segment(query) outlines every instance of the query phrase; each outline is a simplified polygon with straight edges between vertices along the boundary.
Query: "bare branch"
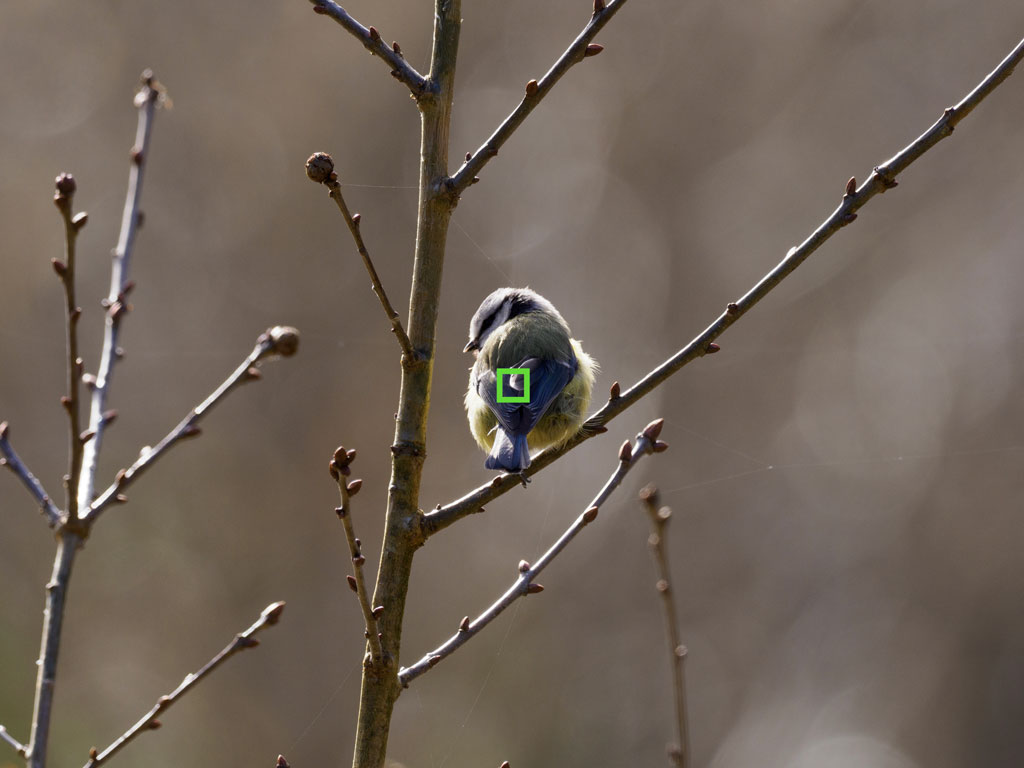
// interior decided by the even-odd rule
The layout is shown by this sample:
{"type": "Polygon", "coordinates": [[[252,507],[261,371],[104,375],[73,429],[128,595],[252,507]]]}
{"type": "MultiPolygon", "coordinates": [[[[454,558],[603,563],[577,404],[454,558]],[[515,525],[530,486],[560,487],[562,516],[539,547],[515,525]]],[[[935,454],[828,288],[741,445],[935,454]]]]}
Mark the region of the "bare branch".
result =
{"type": "Polygon", "coordinates": [[[590,44],[593,39],[628,0],[616,0],[606,5],[603,1],[595,3],[593,16],[573,42],[540,80],[532,80],[527,83],[522,101],[481,146],[467,157],[463,164],[450,180],[450,187],[457,196],[473,183],[481,170],[498,152],[519,126],[571,67],[586,58],[600,53],[604,47],[590,44]]]}
{"type": "Polygon", "coordinates": [[[77,306],[75,291],[76,245],[78,233],[88,220],[85,213],[73,214],[73,197],[77,186],[72,174],[63,173],[56,177],[54,202],[62,216],[65,232],[65,257],[63,262],[57,259],[52,260],[53,267],[61,281],[65,292],[67,369],[67,394],[60,400],[69,417],[69,469],[66,481],[68,514],[71,519],[77,517],[77,500],[75,492],[81,472],[84,437],[81,427],[79,390],[83,371],[78,351],[77,325],[81,315],[81,308],[77,306]]]}
{"type": "Polygon", "coordinates": [[[0,422],[0,465],[8,467],[22,482],[36,500],[51,527],[58,525],[61,519],[61,513],[45,490],[40,482],[23,463],[9,442],[9,428],[7,422],[0,422]]]}
{"type": "Polygon", "coordinates": [[[383,652],[378,627],[377,616],[383,611],[383,607],[373,608],[369,599],[363,569],[365,558],[361,551],[361,541],[355,536],[354,527],[351,519],[350,498],[358,492],[363,480],[355,479],[350,482],[346,478],[351,475],[350,465],[356,454],[355,449],[347,451],[343,446],[336,449],[330,464],[330,473],[338,484],[342,504],[334,510],[343,524],[350,550],[354,574],[348,577],[348,583],[356,594],[363,614],[365,625],[365,633],[370,649],[368,660],[369,666],[382,664],[383,652]]]}
{"type": "Polygon", "coordinates": [[[94,500],[84,518],[91,523],[111,501],[125,501],[123,491],[130,485],[161,456],[180,440],[200,434],[199,424],[205,416],[235,388],[259,377],[258,364],[265,358],[276,356],[289,357],[297,351],[299,336],[294,328],[277,325],[261,335],[251,353],[221,385],[205,400],[194,409],[166,436],[154,447],[142,450],[139,459],[127,469],[119,470],[113,484],[94,500]]]}
{"type": "Polygon", "coordinates": [[[0,725],[0,739],[10,745],[19,755],[24,756],[27,754],[27,747],[12,737],[3,725],[0,725]]]}
{"type": "Polygon", "coordinates": [[[649,485],[640,491],[640,499],[648,515],[651,526],[651,533],[648,541],[654,561],[657,577],[656,588],[662,599],[666,636],[672,674],[676,727],[678,743],[668,747],[668,756],[676,768],[686,768],[690,763],[690,754],[685,685],[685,661],[687,650],[680,638],[674,600],[672,595],[669,562],[665,551],[664,536],[672,511],[667,507],[659,507],[658,490],[649,485]]]}
{"type": "Polygon", "coordinates": [[[122,735],[101,752],[94,749],[90,750],[90,758],[84,768],[96,768],[110,758],[143,732],[159,728],[162,724],[156,717],[164,712],[214,670],[229,658],[240,651],[257,646],[260,641],[253,636],[266,627],[276,625],[285,607],[285,602],[275,602],[264,609],[257,621],[244,631],[197,672],[187,675],[176,689],[169,694],[160,697],[155,706],[122,735]]]}
{"type": "Polygon", "coordinates": [[[42,635],[35,691],[30,741],[27,750],[29,768],[45,768],[47,761],[48,738],[53,706],[57,666],[67,593],[75,557],[86,533],[76,518],[69,518],[61,525],[51,578],[47,584],[42,635]]]}
{"type": "Polygon", "coordinates": [[[329,196],[333,199],[344,218],[371,280],[372,288],[379,300],[392,327],[392,331],[403,351],[403,361],[409,364],[419,359],[396,311],[389,300],[363,240],[360,229],[360,214],[351,214],[343,197],[340,184],[335,173],[333,160],[329,154],[317,151],[306,162],[307,175],[310,179],[329,187],[329,196]]]}
{"type": "Polygon", "coordinates": [[[384,42],[380,34],[373,26],[365,27],[357,21],[343,8],[331,0],[310,0],[316,13],[329,16],[360,41],[369,52],[385,61],[391,69],[392,76],[407,86],[415,99],[419,100],[428,89],[428,80],[408,64],[401,52],[400,46],[395,42],[390,49],[384,42]]]}
{"type": "Polygon", "coordinates": [[[141,224],[141,197],[144,167],[149,151],[152,124],[156,108],[165,99],[165,90],[155,79],[151,70],[146,69],[141,76],[141,88],[136,95],[134,103],[138,109],[138,120],[135,142],[131,152],[129,180],[118,242],[112,253],[111,282],[108,296],[104,303],[106,310],[104,339],[97,374],[93,382],[88,431],[92,436],[84,447],[81,477],[75,489],[80,509],[87,509],[93,500],[98,457],[106,427],[112,420],[106,405],[113,368],[120,356],[118,341],[121,321],[130,307],[126,298],[135,284],[128,279],[130,263],[137,231],[141,224]]]}
{"type": "Polygon", "coordinates": [[[440,646],[427,654],[414,664],[399,671],[399,679],[404,687],[462,646],[520,597],[542,591],[544,587],[533,582],[536,577],[577,535],[587,525],[595,520],[600,508],[639,459],[644,455],[665,450],[667,445],[658,440],[664,421],[660,419],[648,425],[637,437],[635,447],[627,440],[620,449],[618,465],[604,486],[586,509],[533,565],[523,560],[519,565],[519,577],[501,597],[474,620],[463,619],[457,632],[440,646]]]}
{"type": "MultiPolygon", "coordinates": [[[[531,465],[523,474],[531,476],[583,442],[604,430],[604,426],[689,363],[720,348],[713,342],[763,298],[841,228],[855,220],[857,211],[875,196],[897,185],[895,177],[942,139],[1007,77],[1024,56],[1023,39],[1000,64],[974,89],[956,105],[945,110],[940,118],[918,138],[887,161],[876,167],[860,187],[844,195],[838,207],[804,242],[790,250],[782,261],[770,271],[740,299],[730,303],[714,322],[689,343],[623,393],[615,391],[606,404],[589,418],[577,435],[559,448],[547,449],[532,460],[531,465]]],[[[422,530],[428,536],[472,513],[479,512],[484,505],[520,484],[520,476],[505,474],[452,502],[424,515],[422,530]]]]}

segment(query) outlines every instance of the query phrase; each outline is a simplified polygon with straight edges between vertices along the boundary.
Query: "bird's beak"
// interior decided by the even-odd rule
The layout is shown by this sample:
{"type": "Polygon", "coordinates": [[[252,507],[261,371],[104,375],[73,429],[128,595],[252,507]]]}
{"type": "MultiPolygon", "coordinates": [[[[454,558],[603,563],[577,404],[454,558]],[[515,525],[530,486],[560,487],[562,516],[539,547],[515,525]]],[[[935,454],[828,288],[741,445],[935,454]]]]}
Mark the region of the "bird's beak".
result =
{"type": "Polygon", "coordinates": [[[463,352],[476,351],[480,349],[478,342],[475,340],[471,340],[464,346],[463,352]]]}

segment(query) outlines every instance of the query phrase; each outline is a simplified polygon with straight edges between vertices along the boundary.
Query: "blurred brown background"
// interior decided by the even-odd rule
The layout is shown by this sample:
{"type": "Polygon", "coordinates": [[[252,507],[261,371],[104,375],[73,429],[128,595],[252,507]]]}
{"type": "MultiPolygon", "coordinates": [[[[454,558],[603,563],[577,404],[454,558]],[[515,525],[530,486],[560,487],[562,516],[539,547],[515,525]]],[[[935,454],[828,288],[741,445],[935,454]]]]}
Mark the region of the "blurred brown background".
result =
{"type": "MultiPolygon", "coordinates": [[[[523,602],[399,699],[389,754],[407,766],[664,766],[671,700],[660,616],[636,489],[655,480],[675,511],[669,544],[688,657],[692,739],[698,766],[1012,766],[1024,749],[1023,403],[1024,73],[1017,73],[956,131],[720,341],[724,352],[693,365],[532,483],[433,540],[418,554],[405,625],[405,661],[416,658],[485,606],[581,510],[614,465],[618,443],[661,414],[672,450],[642,464],[598,520],[543,576],[546,593],[523,602]]],[[[105,294],[135,128],[132,87],[147,65],[168,88],[175,107],[158,115],[144,193],[146,217],[133,264],[135,310],[127,319],[110,404],[121,412],[106,441],[100,477],[109,478],[223,380],[269,324],[292,323],[304,333],[299,356],[273,364],[208,419],[201,439],[178,447],[94,530],[75,572],[61,660],[52,765],[80,765],[277,599],[289,602],[281,625],[195,691],[118,759],[117,766],[270,765],[280,751],[298,768],[349,764],[363,639],[326,461],[337,444],[359,448],[356,525],[376,565],[397,391],[397,352],[337,210],[304,176],[303,161],[314,149],[332,152],[392,300],[405,312],[414,228],[418,116],[404,89],[339,27],[302,1],[66,3],[5,4],[0,31],[0,418],[10,421],[15,447],[56,495],[65,460],[62,294],[48,263],[63,247],[51,186],[58,171],[74,172],[90,222],[79,242],[85,365],[95,370],[105,294]]],[[[550,297],[603,367],[597,392],[632,382],[696,334],[832,211],[850,174],[860,178],[920,133],[989,72],[1024,34],[1024,8],[1018,0],[686,2],[635,0],[597,38],[607,50],[569,73],[460,203],[450,233],[422,506],[447,501],[490,478],[464,423],[462,397],[469,360],[460,353],[469,317],[487,291],[504,284],[528,284],[550,297]]],[[[586,23],[590,2],[466,0],[452,137],[452,163],[479,144],[586,23]]],[[[0,723],[27,740],[43,595],[54,544],[25,491],[5,472],[0,482],[0,723]]],[[[346,7],[425,68],[433,4],[355,0],[346,7]]],[[[0,766],[19,762],[0,744],[0,766]]]]}

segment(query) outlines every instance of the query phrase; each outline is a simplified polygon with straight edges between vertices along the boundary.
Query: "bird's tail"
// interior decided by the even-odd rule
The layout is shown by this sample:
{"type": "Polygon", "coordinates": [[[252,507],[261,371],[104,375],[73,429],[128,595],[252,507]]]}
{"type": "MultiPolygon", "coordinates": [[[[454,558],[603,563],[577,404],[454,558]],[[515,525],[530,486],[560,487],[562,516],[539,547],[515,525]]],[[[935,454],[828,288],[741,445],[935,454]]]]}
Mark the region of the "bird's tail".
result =
{"type": "Polygon", "coordinates": [[[516,473],[526,469],[530,464],[529,448],[526,435],[516,435],[511,438],[505,430],[499,427],[496,433],[493,447],[484,465],[489,469],[500,469],[507,472],[516,473]]]}

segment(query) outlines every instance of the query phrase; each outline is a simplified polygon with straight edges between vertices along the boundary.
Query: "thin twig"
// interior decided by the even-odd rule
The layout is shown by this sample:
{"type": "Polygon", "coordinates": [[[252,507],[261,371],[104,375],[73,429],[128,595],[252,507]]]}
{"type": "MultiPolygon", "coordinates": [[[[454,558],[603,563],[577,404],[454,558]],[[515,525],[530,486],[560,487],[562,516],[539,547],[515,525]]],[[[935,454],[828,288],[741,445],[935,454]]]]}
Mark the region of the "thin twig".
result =
{"type": "Polygon", "coordinates": [[[7,422],[0,422],[0,452],[2,456],[0,460],[0,465],[8,467],[22,482],[36,500],[51,527],[58,525],[61,519],[61,513],[43,487],[41,483],[22,462],[9,441],[9,428],[7,422]]]}
{"type": "Polygon", "coordinates": [[[648,540],[655,566],[657,577],[656,588],[662,599],[667,644],[672,672],[677,743],[668,747],[668,756],[676,768],[686,768],[690,763],[690,752],[685,683],[685,661],[688,649],[681,643],[675,604],[672,592],[669,564],[665,551],[664,536],[672,511],[667,507],[659,507],[658,490],[653,486],[646,486],[639,494],[650,521],[651,533],[648,540]]]}
{"type": "Polygon", "coordinates": [[[159,728],[161,724],[157,717],[171,706],[226,660],[240,651],[257,646],[260,641],[253,636],[266,627],[276,625],[285,607],[285,602],[275,602],[265,608],[256,622],[243,632],[235,636],[234,640],[215,656],[197,672],[187,675],[176,689],[169,694],[159,698],[155,706],[122,735],[101,752],[94,749],[90,750],[90,758],[84,768],[96,768],[123,748],[142,732],[159,728]]]}
{"type": "MultiPolygon", "coordinates": [[[[531,476],[591,437],[603,431],[606,424],[685,366],[704,355],[719,351],[714,340],[751,309],[833,235],[856,218],[856,211],[874,197],[897,184],[895,177],[942,139],[990,93],[1012,73],[1014,66],[1024,59],[1023,39],[1000,64],[973,90],[956,105],[945,110],[940,118],[922,135],[891,158],[874,169],[868,179],[858,189],[852,178],[839,206],[804,242],[790,250],[783,260],[736,302],[728,304],[725,311],[693,340],[620,395],[616,383],[613,394],[605,405],[588,419],[579,433],[561,447],[547,449],[534,458],[523,474],[531,476]]],[[[424,516],[422,531],[429,536],[466,516],[480,511],[484,505],[520,484],[520,474],[496,476],[493,481],[424,516]]]]}
{"type": "Polygon", "coordinates": [[[81,308],[77,305],[75,292],[76,245],[78,233],[87,221],[87,215],[83,213],[75,215],[73,211],[73,199],[77,184],[71,174],[63,173],[56,178],[54,202],[62,216],[65,232],[65,260],[52,259],[52,265],[64,287],[66,316],[67,394],[60,400],[69,417],[69,468],[66,483],[68,516],[73,519],[77,516],[77,502],[76,491],[82,466],[83,444],[88,438],[81,428],[79,391],[82,374],[82,361],[78,353],[78,322],[81,316],[81,308]]]}
{"type": "Polygon", "coordinates": [[[647,425],[637,437],[635,447],[627,440],[620,448],[618,465],[601,490],[586,509],[533,565],[522,560],[519,565],[519,577],[503,595],[475,619],[471,621],[466,616],[462,621],[457,632],[441,645],[410,666],[399,671],[399,679],[404,687],[462,646],[520,597],[543,590],[542,586],[533,582],[536,577],[577,535],[588,524],[595,520],[600,508],[618,486],[629,471],[643,455],[664,451],[669,446],[658,440],[664,421],[659,419],[647,425]]]}
{"type": "Polygon", "coordinates": [[[62,521],[50,580],[46,585],[46,594],[42,635],[34,699],[31,734],[27,752],[30,768],[45,768],[47,761],[48,742],[56,680],[56,674],[67,594],[75,556],[87,532],[77,519],[69,517],[62,521]]]}
{"type": "Polygon", "coordinates": [[[353,479],[350,483],[346,478],[351,474],[350,465],[356,455],[356,451],[340,447],[335,450],[330,466],[330,473],[338,485],[342,504],[334,510],[343,524],[350,551],[354,574],[348,577],[349,586],[356,594],[363,614],[365,625],[365,633],[370,649],[368,660],[370,666],[380,664],[383,658],[383,652],[378,627],[377,616],[384,610],[380,606],[375,611],[370,602],[364,576],[365,558],[361,551],[361,541],[356,537],[351,517],[350,498],[361,489],[362,479],[353,479]]]}
{"type": "Polygon", "coordinates": [[[19,755],[24,756],[27,754],[27,747],[11,736],[4,726],[0,724],[0,739],[10,745],[19,755]]]}
{"type": "Polygon", "coordinates": [[[134,103],[139,110],[135,142],[132,149],[129,179],[118,242],[113,252],[109,295],[104,303],[106,307],[105,331],[99,365],[92,389],[88,432],[93,436],[84,446],[82,473],[76,489],[79,509],[88,509],[93,500],[98,457],[106,426],[113,421],[113,413],[105,410],[113,368],[121,354],[118,343],[121,321],[129,309],[127,297],[134,285],[128,278],[135,237],[141,222],[140,207],[144,166],[149,153],[151,130],[156,109],[165,97],[165,90],[155,79],[151,70],[146,69],[141,76],[141,88],[136,95],[134,103]]]}
{"type": "Polygon", "coordinates": [[[390,302],[361,235],[359,214],[352,215],[344,199],[331,156],[327,153],[316,152],[306,162],[307,175],[313,180],[322,183],[329,188],[329,196],[334,200],[348,227],[371,280],[372,288],[379,300],[392,327],[393,332],[403,352],[403,360],[410,364],[418,359],[417,355],[396,311],[390,302]]]}
{"type": "Polygon", "coordinates": [[[590,44],[598,33],[628,0],[614,0],[606,5],[602,0],[595,3],[593,16],[573,42],[540,80],[532,80],[527,83],[522,101],[481,146],[466,158],[465,162],[451,178],[449,184],[455,194],[459,194],[475,181],[482,168],[491,160],[519,126],[571,67],[586,58],[600,52],[604,48],[590,44]]]}
{"type": "Polygon", "coordinates": [[[385,43],[379,33],[373,26],[365,27],[357,21],[343,8],[331,0],[310,0],[316,13],[329,16],[360,41],[370,53],[379,57],[390,67],[392,76],[407,86],[415,99],[419,100],[426,92],[428,88],[427,79],[410,66],[402,54],[400,46],[395,42],[390,48],[385,43]]]}
{"type": "Polygon", "coordinates": [[[258,364],[264,358],[280,355],[287,358],[297,351],[299,336],[295,328],[276,326],[261,334],[251,353],[233,373],[207,398],[194,409],[154,447],[143,450],[138,460],[127,469],[120,470],[112,484],[94,500],[84,518],[91,524],[106,506],[113,501],[126,501],[123,491],[130,485],[159,458],[181,439],[200,435],[199,423],[223,398],[240,385],[259,378],[258,364]]]}

